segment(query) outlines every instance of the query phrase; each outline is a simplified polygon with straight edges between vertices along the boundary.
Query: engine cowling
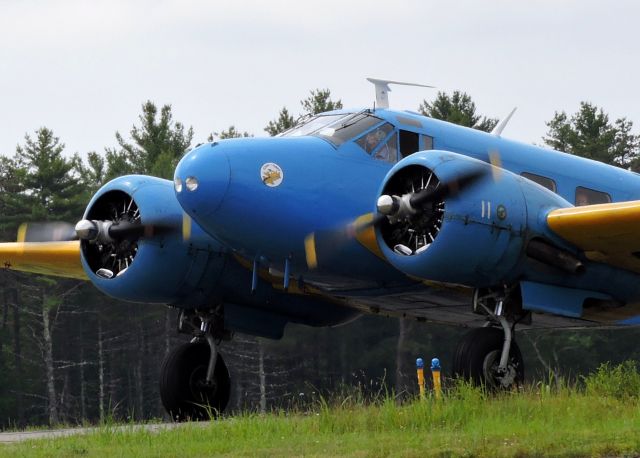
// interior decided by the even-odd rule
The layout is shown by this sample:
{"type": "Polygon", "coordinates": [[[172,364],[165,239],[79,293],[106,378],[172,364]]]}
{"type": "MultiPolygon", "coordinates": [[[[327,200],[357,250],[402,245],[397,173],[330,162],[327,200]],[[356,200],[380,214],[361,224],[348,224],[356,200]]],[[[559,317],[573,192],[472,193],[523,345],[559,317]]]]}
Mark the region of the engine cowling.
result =
{"type": "Polygon", "coordinates": [[[469,187],[440,200],[430,201],[415,214],[404,213],[406,217],[386,219],[376,229],[378,245],[389,262],[404,273],[423,280],[476,287],[486,287],[509,282],[523,273],[526,244],[533,238],[553,238],[544,221],[544,217],[551,208],[571,206],[565,200],[548,190],[507,170],[494,168],[490,164],[455,153],[443,151],[428,151],[414,154],[402,160],[391,169],[380,188],[379,195],[396,196],[397,203],[407,196],[425,189],[434,190],[443,182],[450,183],[463,174],[482,172],[485,177],[469,187]]]}
{"type": "Polygon", "coordinates": [[[142,231],[131,231],[127,236],[112,240],[82,240],[81,245],[82,264],[89,278],[99,290],[112,297],[129,301],[176,304],[187,303],[193,307],[204,304],[215,284],[215,280],[223,265],[222,247],[216,240],[207,235],[195,224],[190,225],[188,239],[183,234],[183,212],[175,196],[172,182],[147,176],[130,175],[117,178],[103,186],[90,201],[84,215],[84,220],[97,221],[101,225],[141,225],[142,231]]]}

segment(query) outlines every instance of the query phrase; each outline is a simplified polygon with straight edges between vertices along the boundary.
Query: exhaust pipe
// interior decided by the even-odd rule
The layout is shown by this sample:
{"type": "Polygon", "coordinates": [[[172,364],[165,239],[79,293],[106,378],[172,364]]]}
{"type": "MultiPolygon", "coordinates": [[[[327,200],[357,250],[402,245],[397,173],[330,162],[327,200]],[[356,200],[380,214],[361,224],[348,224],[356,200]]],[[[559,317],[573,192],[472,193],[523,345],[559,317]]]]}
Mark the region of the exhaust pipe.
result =
{"type": "Polygon", "coordinates": [[[540,239],[535,239],[530,241],[525,252],[528,256],[545,264],[558,268],[563,271],[572,274],[582,274],[585,269],[584,264],[576,257],[572,254],[564,250],[558,248],[540,239]]]}

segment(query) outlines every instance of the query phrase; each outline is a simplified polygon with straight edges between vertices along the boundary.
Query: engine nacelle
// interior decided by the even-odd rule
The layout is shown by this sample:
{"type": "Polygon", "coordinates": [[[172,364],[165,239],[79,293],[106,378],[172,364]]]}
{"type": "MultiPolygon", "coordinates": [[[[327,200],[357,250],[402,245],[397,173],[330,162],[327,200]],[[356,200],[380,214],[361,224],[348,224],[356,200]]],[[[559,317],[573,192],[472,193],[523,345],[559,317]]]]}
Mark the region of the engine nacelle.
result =
{"type": "Polygon", "coordinates": [[[386,176],[378,195],[403,197],[424,189],[435,190],[441,182],[449,183],[464,174],[481,170],[486,177],[441,201],[431,202],[414,215],[394,220],[385,219],[376,230],[378,245],[391,264],[404,273],[423,280],[476,287],[486,287],[510,282],[523,273],[526,244],[533,238],[555,238],[546,227],[544,218],[549,209],[570,206],[564,199],[552,192],[524,178],[476,159],[447,151],[430,151],[413,154],[396,164],[386,176]]]}
{"type": "Polygon", "coordinates": [[[171,181],[145,176],[130,175],[117,178],[103,186],[91,200],[84,214],[84,219],[102,222],[107,225],[125,222],[143,225],[144,231],[111,242],[101,240],[81,242],[81,252],[82,264],[89,278],[99,290],[110,296],[126,301],[178,304],[187,303],[193,307],[205,304],[224,264],[224,258],[219,254],[224,250],[216,240],[207,235],[194,223],[184,221],[183,211],[176,198],[171,181]]]}

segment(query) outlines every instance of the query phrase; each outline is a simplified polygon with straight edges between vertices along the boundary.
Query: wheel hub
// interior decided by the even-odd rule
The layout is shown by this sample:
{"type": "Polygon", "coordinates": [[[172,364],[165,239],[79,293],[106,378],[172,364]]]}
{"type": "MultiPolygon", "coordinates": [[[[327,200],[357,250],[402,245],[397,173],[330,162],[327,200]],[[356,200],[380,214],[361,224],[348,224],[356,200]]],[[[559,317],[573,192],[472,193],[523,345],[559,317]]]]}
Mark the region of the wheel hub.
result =
{"type": "Polygon", "coordinates": [[[494,350],[487,354],[483,362],[483,372],[485,380],[490,381],[493,386],[505,388],[511,387],[514,383],[517,376],[516,363],[513,358],[510,358],[505,368],[500,368],[499,363],[501,354],[501,350],[494,350]]]}
{"type": "Polygon", "coordinates": [[[214,378],[211,382],[207,382],[206,378],[207,366],[201,365],[193,370],[189,380],[189,387],[194,399],[197,399],[203,401],[214,398],[217,388],[217,384],[214,378]]]}

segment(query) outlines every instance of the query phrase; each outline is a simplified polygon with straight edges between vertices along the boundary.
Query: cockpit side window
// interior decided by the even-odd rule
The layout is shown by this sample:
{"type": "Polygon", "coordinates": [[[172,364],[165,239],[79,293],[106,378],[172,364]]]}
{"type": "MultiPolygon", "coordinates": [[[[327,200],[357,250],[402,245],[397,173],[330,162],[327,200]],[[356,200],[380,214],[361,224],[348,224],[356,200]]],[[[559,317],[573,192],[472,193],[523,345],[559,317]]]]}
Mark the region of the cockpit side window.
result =
{"type": "Polygon", "coordinates": [[[372,130],[362,137],[355,142],[369,154],[370,154],[377,148],[393,129],[393,125],[386,123],[377,128],[372,130]]]}
{"type": "Polygon", "coordinates": [[[394,126],[389,123],[385,123],[368,132],[355,142],[375,159],[391,163],[397,162],[397,135],[394,130],[394,126]]]}
{"type": "Polygon", "coordinates": [[[382,146],[375,151],[373,155],[374,159],[381,160],[390,163],[397,163],[397,136],[395,131],[382,146]]]}

